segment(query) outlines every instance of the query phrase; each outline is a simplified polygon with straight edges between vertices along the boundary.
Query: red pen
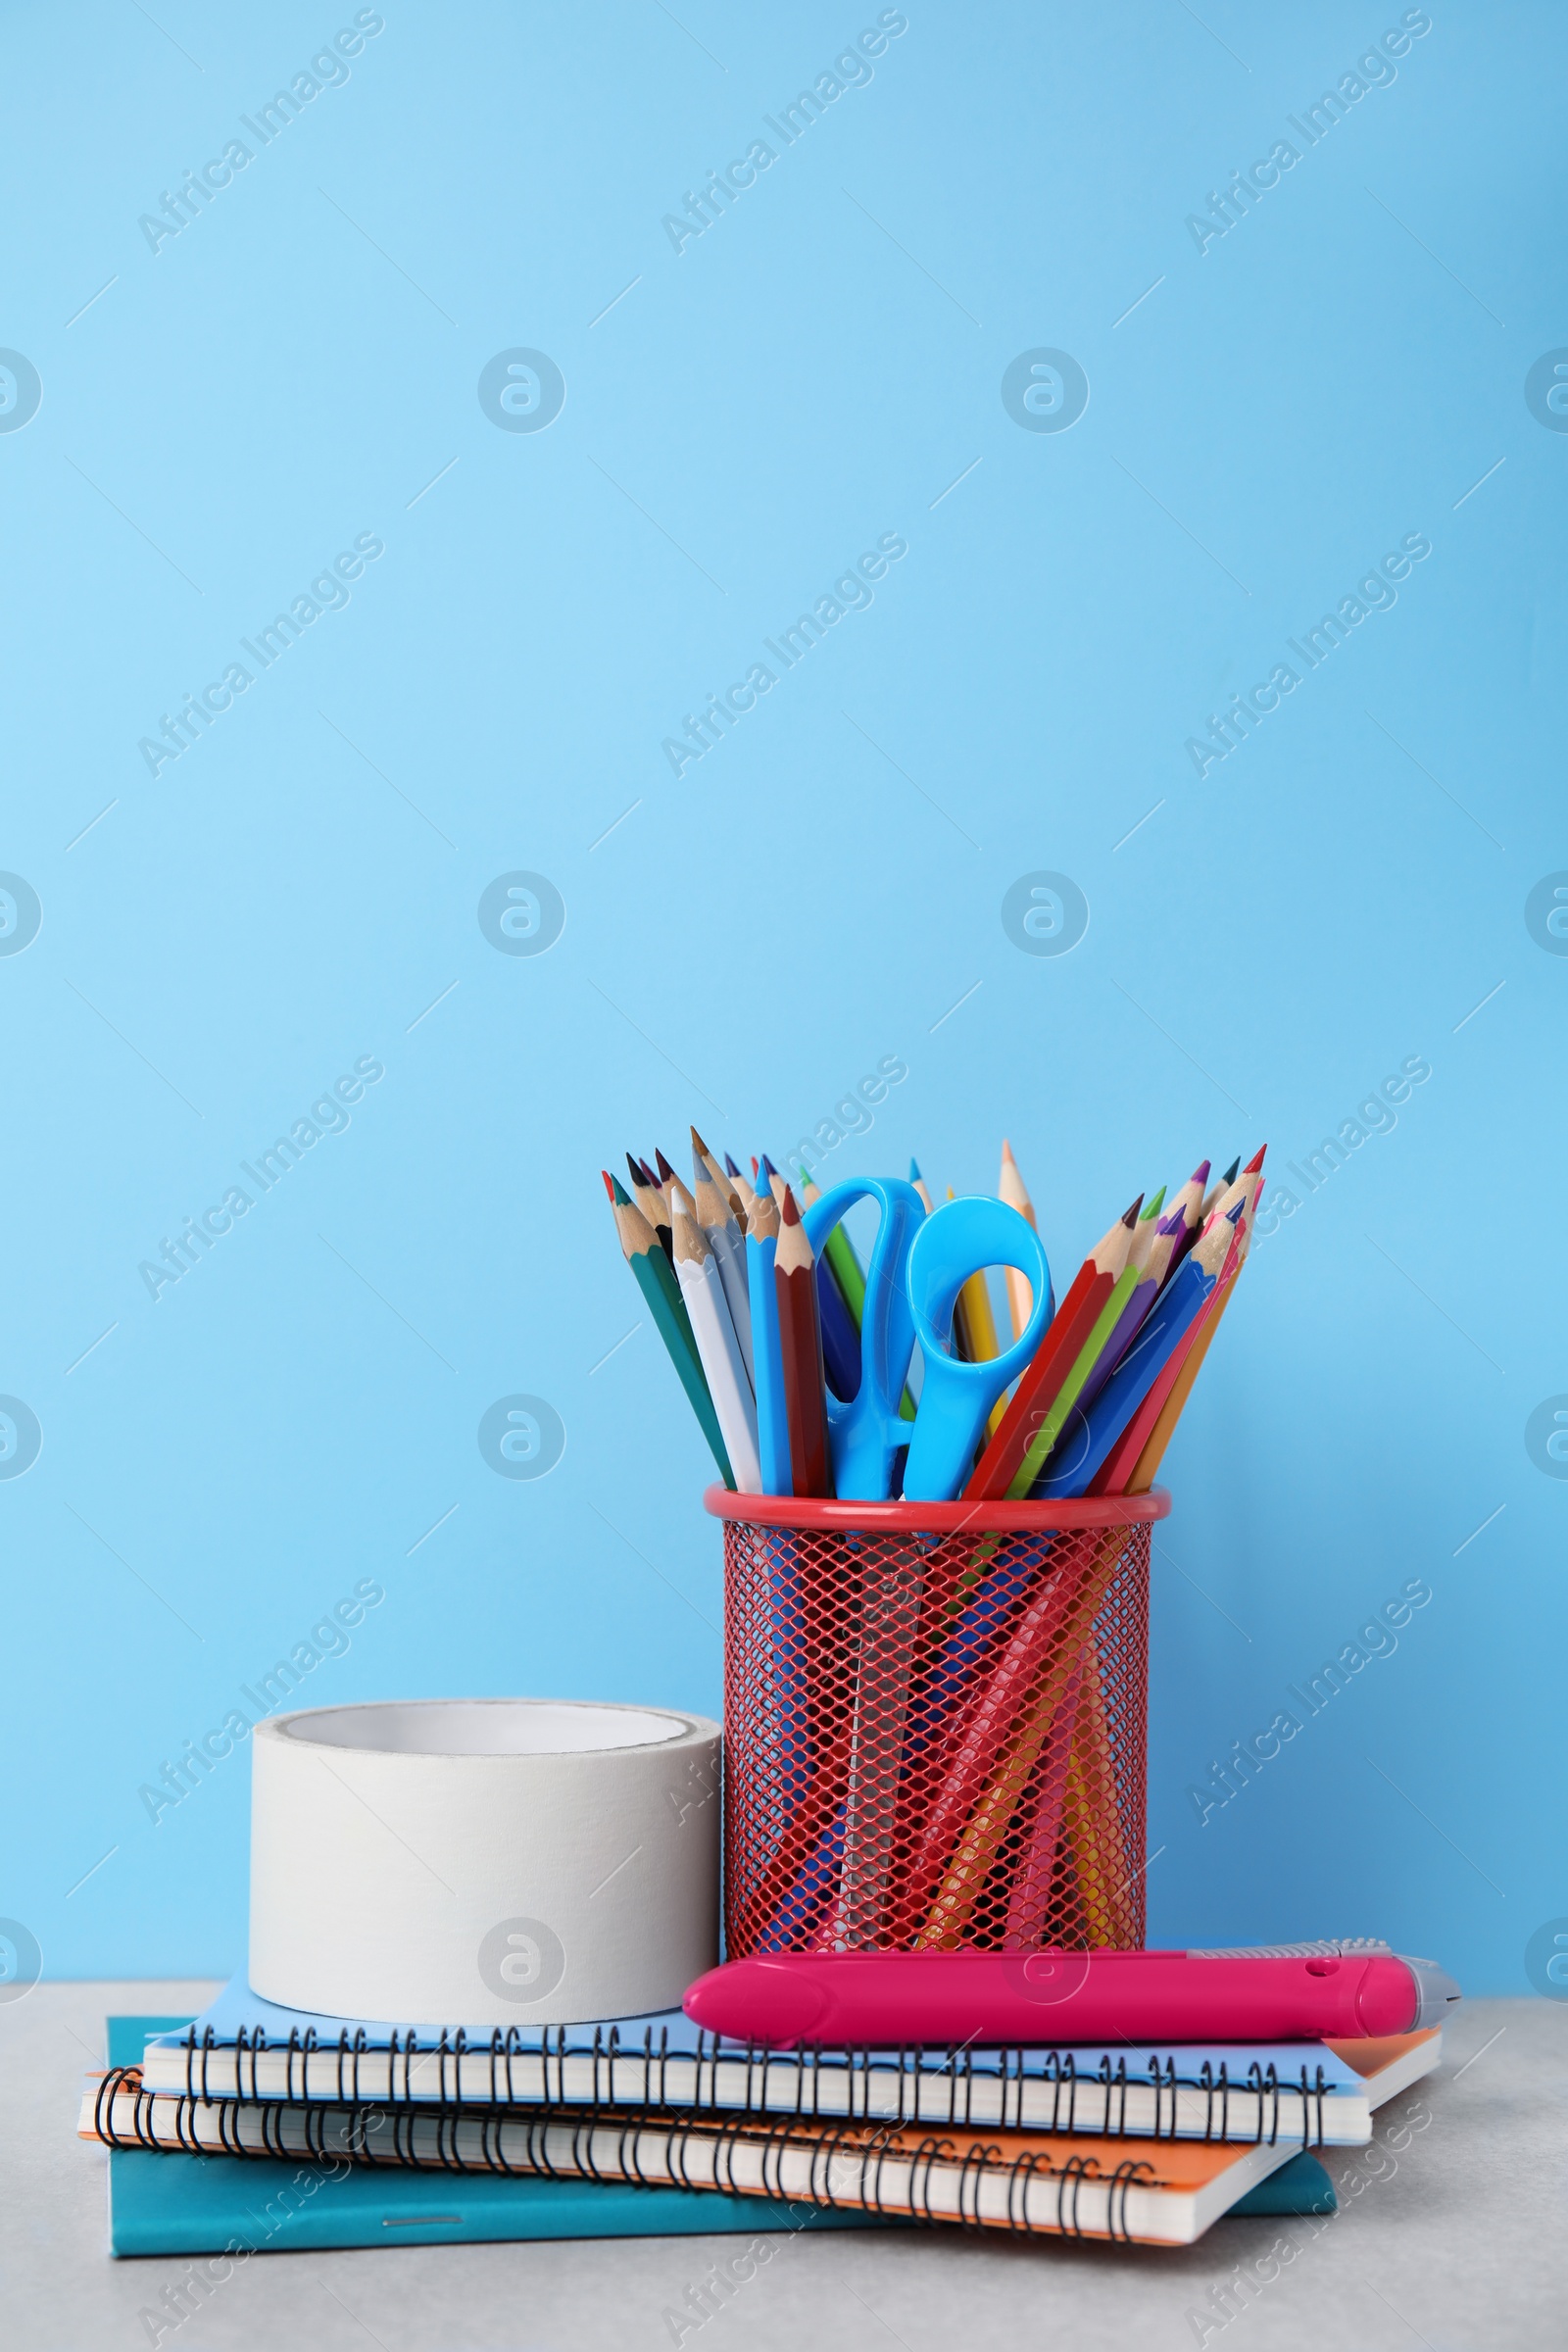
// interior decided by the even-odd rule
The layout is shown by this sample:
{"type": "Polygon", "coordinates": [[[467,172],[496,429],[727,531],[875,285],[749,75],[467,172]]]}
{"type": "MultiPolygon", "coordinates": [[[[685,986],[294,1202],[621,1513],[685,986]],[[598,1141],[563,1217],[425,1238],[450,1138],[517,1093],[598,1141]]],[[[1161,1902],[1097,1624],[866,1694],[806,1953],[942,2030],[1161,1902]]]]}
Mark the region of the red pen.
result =
{"type": "Polygon", "coordinates": [[[917,1952],[759,1955],[723,1964],[698,1980],[685,1995],[684,2010],[701,2027],[732,2038],[772,2045],[891,2048],[918,2046],[1239,2042],[1371,2037],[1436,2027],[1460,1995],[1458,1986],[1432,1962],[1403,1957],[1372,1938],[1227,1951],[1114,1951],[917,1952]]]}

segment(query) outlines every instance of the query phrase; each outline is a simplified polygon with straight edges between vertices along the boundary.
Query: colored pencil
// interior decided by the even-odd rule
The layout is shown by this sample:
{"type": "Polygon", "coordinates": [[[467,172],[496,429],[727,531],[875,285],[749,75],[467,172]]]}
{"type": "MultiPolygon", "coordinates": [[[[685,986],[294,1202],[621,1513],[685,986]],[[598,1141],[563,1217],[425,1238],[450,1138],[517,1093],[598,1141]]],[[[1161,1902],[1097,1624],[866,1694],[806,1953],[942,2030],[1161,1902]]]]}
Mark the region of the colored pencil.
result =
{"type": "Polygon", "coordinates": [[[741,1493],[760,1494],[763,1488],[758,1449],[756,1409],[717,1262],[696,1218],[684,1209],[676,1209],[674,1221],[675,1270],[727,1450],[741,1493]]]}
{"type": "Polygon", "coordinates": [[[999,1427],[962,1492],[965,1499],[997,1499],[1006,1494],[1033,1440],[1045,1424],[1064,1383],[1073,1372],[1125,1266],[1131,1239],[1125,1217],[1119,1218],[1082,1265],[1019,1381],[999,1427]]]}
{"type": "Polygon", "coordinates": [[[1047,1411],[1034,1430],[1005,1492],[1009,1500],[1027,1496],[1045,1464],[1136,1287],[1137,1274],[1126,1262],[1140,1202],[1136,1200],[1118,1222],[1121,1239],[1114,1226],[1097,1247],[1095,1257],[1102,1265],[1119,1260],[1111,1288],[1082,1348],[1068,1370],[1047,1411]]]}
{"type": "Polygon", "coordinates": [[[793,1193],[786,1184],[780,1205],[780,1231],[774,1259],[782,1364],[790,1442],[793,1493],[798,1496],[831,1496],[834,1491],[830,1457],[814,1259],[793,1193]]]}
{"type": "MultiPolygon", "coordinates": [[[[953,1355],[959,1360],[972,1363],[981,1360],[977,1339],[971,1324],[968,1288],[965,1283],[955,1299],[951,1312],[951,1344],[953,1355]]],[[[946,1200],[951,1202],[956,1197],[951,1185],[947,1188],[946,1200]]]]}
{"type": "MultiPolygon", "coordinates": [[[[985,1269],[978,1269],[962,1285],[954,1305],[952,1319],[954,1353],[964,1361],[977,1362],[994,1359],[1001,1349],[985,1269]]],[[[1007,1401],[1005,1394],[998,1397],[986,1423],[987,1437],[994,1436],[1004,1415],[1007,1401]]],[[[950,1201],[956,1197],[951,1186],[946,1193],[950,1201]]]]}
{"type": "MultiPolygon", "coordinates": [[[[816,1276],[826,1376],[834,1394],[846,1402],[858,1395],[861,1369],[860,1325],[865,1286],[864,1277],[841,1222],[829,1234],[817,1261],[816,1276]]],[[[821,1190],[799,1166],[802,1207],[808,1207],[821,1197],[821,1190]]]]}
{"type": "MultiPolygon", "coordinates": [[[[1072,1852],[1082,1915],[1090,1945],[1125,1949],[1136,1940],[1131,1893],[1143,1866],[1143,1855],[1128,1851],[1128,1822],[1123,1817],[1109,1726],[1106,1718],[1102,1673],[1093,1627],[1084,1640],[1076,1705],[1071,1709],[1067,1766],[1068,1805],[1074,1831],[1072,1852]]],[[[1141,1819],[1143,1806],[1141,1787],[1135,1808],[1141,1819]]]]}
{"type": "Polygon", "coordinates": [[[1125,1531],[1112,1529],[1068,1577],[1049,1577],[1031,1599],[966,1718],[963,1736],[921,1824],[921,1842],[911,1874],[909,1895],[926,1917],[912,1940],[918,1948],[951,1948],[964,1941],[969,1921],[1082,1656],[1083,1643],[1122,1556],[1125,1531]]]}
{"type": "Polygon", "coordinates": [[[672,1235],[667,1206],[658,1186],[651,1179],[651,1172],[628,1152],[626,1157],[631,1180],[631,1200],[647,1222],[653,1227],[671,1266],[673,1261],[672,1235]]]}
{"type": "Polygon", "coordinates": [[[1158,1229],[1159,1213],[1164,1200],[1165,1188],[1163,1184],[1152,1198],[1146,1201],[1134,1234],[1129,1259],[1142,1277],[1158,1229]]]}
{"type": "Polygon", "coordinates": [[[1218,1288],[1190,1333],[1186,1346],[1178,1350],[1089,1490],[1096,1494],[1141,1494],[1149,1491],[1230,1298],[1250,1244],[1250,1221],[1262,1184],[1260,1151],[1249,1171],[1252,1181],[1218,1288]]]}
{"type": "Polygon", "coordinates": [[[1013,1875],[1004,1948],[1026,1949],[1044,1943],[1044,1930],[1061,1859],[1059,1852],[1068,1788],[1068,1767],[1071,1750],[1070,1728],[1075,1724],[1084,1669],[1081,1663],[1070,1673],[1055,1719],[1047,1735],[1036,1776],[1032,1816],[1024,1830],[1013,1875]]]}
{"type": "Polygon", "coordinates": [[[908,1180],[916,1192],[927,1214],[932,1213],[934,1204],[928,1188],[915,1159],[910,1156],[908,1180]]]}
{"type": "Polygon", "coordinates": [[[673,1167],[661,1151],[656,1147],[655,1160],[658,1186],[662,1193],[670,1211],[672,1223],[675,1210],[675,1204],[670,1189],[671,1185],[680,1181],[673,1167]]]}
{"type": "Polygon", "coordinates": [[[985,1271],[981,1269],[971,1275],[962,1286],[960,1294],[974,1349],[973,1361],[989,1361],[1002,1352],[985,1271]]]}
{"type": "Polygon", "coordinates": [[[1228,1222],[1232,1228],[1232,1239],[1236,1238],[1238,1223],[1237,1211],[1245,1209],[1250,1195],[1253,1178],[1250,1173],[1243,1173],[1223,1185],[1205,1210],[1201,1239],[1209,1237],[1218,1222],[1228,1222]]]}
{"type": "MultiPolygon", "coordinates": [[[[824,1250],[824,1254],[857,1335],[860,1332],[866,1287],[866,1275],[844,1225],[841,1221],[829,1235],[824,1250]]],[[[808,1206],[820,1196],[820,1190],[802,1170],[802,1203],[808,1206]]],[[[900,1403],[900,1417],[912,1421],[916,1410],[910,1390],[906,1386],[900,1403]]],[[[849,1395],[857,1394],[861,1354],[858,1347],[855,1358],[857,1387],[849,1395]]],[[[827,1327],[824,1319],[824,1348],[827,1343],[827,1327]]]]}
{"type": "Polygon", "coordinates": [[[622,1250],[702,1428],[725,1485],[734,1491],[736,1482],[686,1308],[669,1259],[664,1255],[656,1231],[615,1178],[603,1172],[622,1250]]]}
{"type": "Polygon", "coordinates": [[[1235,1272],[1223,1278],[1168,1362],[1086,1491],[1094,1495],[1148,1492],[1156,1465],[1173,1431],[1235,1286],[1235,1272]],[[1148,1457],[1152,1462],[1143,1486],[1136,1485],[1148,1457]]]}
{"type": "Polygon", "coordinates": [[[729,1206],[727,1182],[720,1176],[716,1181],[693,1128],[694,1195],[696,1216],[717,1264],[749,1386],[755,1391],[750,1311],[744,1236],[729,1206]]]}
{"type": "Polygon", "coordinates": [[[1204,1225],[1224,1193],[1236,1180],[1241,1163],[1239,1153],[1225,1174],[1216,1181],[1205,1196],[1201,1203],[1200,1229],[1204,1225]]]}
{"type": "MultiPolygon", "coordinates": [[[[1077,1410],[1085,1414],[1124,1355],[1129,1351],[1161,1288],[1168,1264],[1182,1235],[1182,1214],[1178,1208],[1169,1219],[1161,1219],[1147,1261],[1139,1272],[1135,1289],[1077,1399],[1077,1410]]],[[[1135,1264],[1130,1252],[1129,1269],[1135,1264]]]]}
{"type": "MultiPolygon", "coordinates": [[[[865,1272],[841,1221],[828,1236],[823,1252],[830,1266],[857,1333],[860,1328],[866,1285],[865,1272]]],[[[801,1201],[807,1207],[820,1196],[820,1189],[802,1169],[798,1170],[802,1181],[801,1201]]]]}
{"type": "Polygon", "coordinates": [[[1200,1242],[1160,1297],[1135,1342],[1089,1408],[1076,1412],[1058,1440],[1055,1454],[1030,1492],[1043,1499],[1081,1494],[1095,1476],[1215,1289],[1235,1236],[1223,1218],[1200,1242]]]}
{"type": "Polygon", "coordinates": [[[1184,1227],[1179,1246],[1167,1266],[1165,1280],[1169,1280],[1184,1256],[1196,1243],[1201,1231],[1201,1210],[1210,1165],[1206,1158],[1180,1189],[1171,1204],[1171,1211],[1180,1208],[1184,1217],[1184,1227]]]}
{"type": "Polygon", "coordinates": [[[693,1152],[694,1176],[705,1170],[734,1221],[743,1240],[746,1231],[747,1211],[738,1190],[729,1174],[709,1150],[693,1125],[690,1130],[693,1152]]]}
{"type": "Polygon", "coordinates": [[[873,1545],[862,1562],[859,1642],[845,1817],[842,1876],[833,1922],[833,1941],[851,1950],[873,1943],[883,1927],[889,1892],[922,1600],[922,1561],[919,1546],[908,1543],[873,1545]]]}
{"type": "Polygon", "coordinates": [[[786,1398],[781,1355],[774,1267],[779,1226],[778,1207],[767,1189],[755,1195],[746,1240],[753,1360],[762,1492],[773,1494],[790,1494],[793,1491],[786,1398]]]}
{"type": "Polygon", "coordinates": [[[847,1402],[858,1394],[861,1373],[861,1350],[859,1334],[835,1276],[829,1256],[825,1251],[816,1258],[814,1271],[825,1376],[834,1396],[847,1402]]]}
{"type": "MultiPolygon", "coordinates": [[[[1004,1138],[998,1191],[1001,1199],[1024,1217],[1033,1228],[1036,1224],[1035,1210],[1015,1161],[1009,1142],[1004,1138]]],[[[1032,1287],[1025,1276],[1014,1268],[1005,1268],[1005,1278],[1012,1337],[1015,1341],[1027,1326],[1033,1305],[1032,1287]]],[[[987,1358],[1001,1351],[994,1346],[984,1352],[987,1358]]],[[[976,1331],[975,1336],[978,1345],[983,1335],[976,1331]]]]}
{"type": "Polygon", "coordinates": [[[756,1197],[755,1187],[751,1181],[736,1164],[732,1156],[726,1152],[724,1162],[725,1171],[734,1192],[741,1202],[749,1224],[752,1204],[756,1197]]]}
{"type": "Polygon", "coordinates": [[[1106,1486],[1105,1492],[1121,1492],[1131,1494],[1149,1492],[1215,1333],[1235,1289],[1235,1278],[1223,1285],[1185,1357],[1174,1382],[1123,1487],[1106,1486]]]}
{"type": "Polygon", "coordinates": [[[694,1126],[690,1125],[689,1133],[694,1158],[694,1173],[700,1181],[704,1171],[726,1199],[730,1188],[726,1174],[694,1126]]]}

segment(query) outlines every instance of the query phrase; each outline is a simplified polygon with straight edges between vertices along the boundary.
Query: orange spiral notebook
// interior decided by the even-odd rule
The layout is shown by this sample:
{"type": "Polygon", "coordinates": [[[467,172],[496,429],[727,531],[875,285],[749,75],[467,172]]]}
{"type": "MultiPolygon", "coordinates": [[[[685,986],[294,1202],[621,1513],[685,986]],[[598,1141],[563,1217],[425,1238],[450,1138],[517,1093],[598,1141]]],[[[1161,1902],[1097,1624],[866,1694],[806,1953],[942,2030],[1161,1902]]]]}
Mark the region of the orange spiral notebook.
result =
{"type": "Polygon", "coordinates": [[[111,2069],[84,2097],[78,2131],[113,2147],[261,2158],[296,2157],[458,2173],[510,2174],[714,2190],[878,2216],[1048,2236],[1063,2235],[1166,2245],[1188,2245],[1296,2153],[1288,2142],[1148,2141],[1136,2153],[1101,2137],[830,2124],[793,2116],[769,2125],[644,2111],[615,2118],[597,2110],[464,2112],[203,2100],[144,2090],[136,2068],[111,2069]]]}

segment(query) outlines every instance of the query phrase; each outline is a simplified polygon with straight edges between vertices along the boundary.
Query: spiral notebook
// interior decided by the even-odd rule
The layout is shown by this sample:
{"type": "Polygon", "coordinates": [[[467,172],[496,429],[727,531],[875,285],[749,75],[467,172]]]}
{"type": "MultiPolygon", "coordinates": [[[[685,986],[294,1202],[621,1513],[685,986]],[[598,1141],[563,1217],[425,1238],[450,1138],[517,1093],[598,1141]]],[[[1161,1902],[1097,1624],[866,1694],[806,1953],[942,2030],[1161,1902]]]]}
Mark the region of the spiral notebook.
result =
{"type": "Polygon", "coordinates": [[[380,2107],[215,2101],[146,2091],[134,2068],[113,2070],[84,2095],[78,2131],[116,2148],[164,2148],[220,2157],[292,2158],[320,2168],[337,2162],[437,2177],[446,2195],[455,2175],[523,2175],[658,2189],[705,2190],[879,2220],[956,2224],[1031,2236],[1070,2236],[1171,2245],[1189,2244],[1295,2154],[1286,2144],[1160,2141],[1139,2154],[1108,2149],[1103,2138],[1007,2132],[998,2135],[797,2118],[772,2123],[659,2115],[614,2120],[593,2110],[481,2114],[380,2107]]]}
{"type": "MultiPolygon", "coordinates": [[[[180,2153],[145,2144],[111,2144],[108,2165],[110,2253],[117,2257],[225,2255],[237,2261],[258,2253],[432,2244],[662,2236],[760,2235],[892,2227],[867,2214],[674,2186],[651,2188],[572,2178],[472,2172],[435,2181],[425,2170],[332,2165],[274,2154],[237,2159],[194,2153],[189,2135],[180,2153]]],[[[1290,2192],[1271,2212],[1333,2210],[1333,2187],[1311,2158],[1298,2154],[1296,2167],[1312,2165],[1316,2182],[1286,2168],[1254,2193],[1290,2192]],[[1301,2200],[1327,2193],[1327,2207],[1301,2200]]],[[[184,2025],[183,2018],[114,2017],[107,2020],[110,2066],[124,2067],[139,2057],[148,2034],[184,2025]]]]}
{"type": "Polygon", "coordinates": [[[1076,2047],[859,2052],[767,2050],[704,2033],[679,2010],[603,2024],[487,2032],[426,2026],[404,2028],[287,2010],[257,1998],[240,1976],[182,2033],[149,2038],[141,2065],[145,2089],[205,2100],[462,2108],[599,2106],[919,2123],[965,2129],[1343,2145],[1366,2143],[1374,2110],[1437,2066],[1442,2030],[1364,2042],[1180,2046],[1156,2051],[1076,2047]]]}

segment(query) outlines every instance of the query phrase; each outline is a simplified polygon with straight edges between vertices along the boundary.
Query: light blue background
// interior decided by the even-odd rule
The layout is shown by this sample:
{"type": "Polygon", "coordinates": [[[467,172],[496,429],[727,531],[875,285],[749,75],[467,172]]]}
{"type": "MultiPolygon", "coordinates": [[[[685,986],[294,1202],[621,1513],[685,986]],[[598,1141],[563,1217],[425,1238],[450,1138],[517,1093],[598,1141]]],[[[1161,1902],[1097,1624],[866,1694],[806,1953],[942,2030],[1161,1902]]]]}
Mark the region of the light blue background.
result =
{"type": "Polygon", "coordinates": [[[1528,1936],[1568,1904],[1561,1833],[1564,1510],[1523,1442],[1531,1409],[1567,1387],[1558,1258],[1565,962],[1526,932],[1527,892],[1568,860],[1562,778],[1564,438],[1526,410],[1526,369],[1568,337],[1561,245],[1560,11],[1434,6],[1430,31],[1240,223],[1200,254],[1185,221],[1401,17],[1396,6],[909,6],[907,32],[705,234],[676,253],[660,222],[878,16],[873,6],[516,9],[386,7],[384,32],[156,255],[137,221],[354,17],[285,4],[257,19],[167,1],[5,15],[5,343],[39,369],[42,407],[0,446],[9,584],[2,866],[32,884],[43,927],[0,971],[7,1090],[0,1127],[0,1386],[39,1416],[41,1456],[0,1492],[6,1616],[4,1911],[31,1927],[51,1975],[225,1972],[243,1956],[248,1766],[243,1749],[154,1827],[137,1793],[363,1578],[386,1593],[303,1697],[527,1691],[720,1707],[720,1576],[700,1435],[645,1322],[615,1249],[597,1170],[700,1125],[719,1149],[786,1151],[884,1055],[909,1073],[823,1173],[901,1171],[913,1150],[936,1184],[986,1188],[1011,1135],[1060,1284],[1130,1194],[1270,1141],[1277,1180],[1408,1055],[1431,1080],[1259,1249],[1165,1468],[1177,1501],[1156,1561],[1151,1760],[1152,1941],[1374,1932],[1444,1958],[1474,1990],[1521,1989],[1528,1936]],[[1433,1600],[1240,1798],[1200,1827],[1186,1790],[1413,1576],[1433,1600]],[[1184,743],[1410,532],[1434,552],[1244,746],[1199,780],[1184,743]],[[660,743],[889,532],[908,556],[678,784],[660,743]],[[137,1267],[363,1055],[386,1076],[181,1282],[151,1299],[137,1267]],[[180,760],[151,777],[137,744],[362,533],[386,553],[180,760]],[[1070,956],[1023,956],[999,919],[1008,884],[1037,867],[1072,875],[1092,917],[1070,956]],[[484,886],[518,867],[550,876],[568,911],[548,955],[498,955],[475,920],[484,886]],[[521,1391],[561,1413],[565,1456],[537,1483],[495,1476],[475,1442],[485,1408],[521,1391]],[[1008,361],[1040,345],[1071,352],[1092,389],[1071,431],[1021,431],[999,396],[1008,361]],[[475,397],[484,363],[517,345],[549,353],[568,389],[548,431],[500,432],[475,397]]]}

